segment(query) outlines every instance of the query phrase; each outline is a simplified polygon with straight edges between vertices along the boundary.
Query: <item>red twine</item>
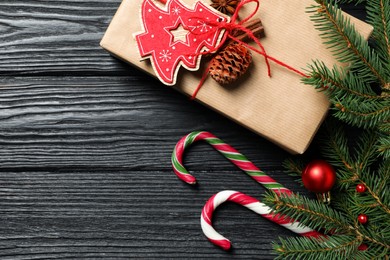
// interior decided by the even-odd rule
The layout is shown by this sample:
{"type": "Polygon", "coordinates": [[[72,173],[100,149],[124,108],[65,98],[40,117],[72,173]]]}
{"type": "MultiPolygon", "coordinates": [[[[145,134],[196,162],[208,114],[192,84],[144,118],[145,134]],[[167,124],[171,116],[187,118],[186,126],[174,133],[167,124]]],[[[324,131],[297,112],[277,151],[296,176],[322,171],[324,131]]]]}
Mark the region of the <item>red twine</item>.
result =
{"type": "MultiPolygon", "coordinates": [[[[259,9],[260,5],[260,0],[242,0],[238,4],[234,13],[231,18],[230,22],[221,21],[221,22],[204,22],[209,25],[215,27],[216,30],[225,30],[223,37],[220,42],[217,46],[206,51],[201,52],[189,55],[194,56],[203,55],[213,53],[221,49],[226,42],[226,40],[230,39],[243,45],[253,51],[263,56],[264,56],[265,62],[266,63],[268,76],[271,77],[271,70],[269,60],[270,60],[279,65],[286,68],[291,71],[303,77],[309,78],[308,75],[293,67],[267,54],[265,49],[258,38],[254,35],[252,31],[243,26],[243,24],[253,18],[259,9]],[[237,21],[239,12],[243,6],[250,3],[255,3],[256,5],[254,11],[249,14],[246,18],[238,22],[237,21]],[[234,37],[232,33],[237,30],[241,31],[248,35],[248,37],[255,42],[258,48],[252,46],[234,37]]],[[[209,64],[191,98],[192,100],[194,99],[207,78],[210,65],[209,64]]],[[[157,0],[166,5],[167,0],[157,0]]]]}

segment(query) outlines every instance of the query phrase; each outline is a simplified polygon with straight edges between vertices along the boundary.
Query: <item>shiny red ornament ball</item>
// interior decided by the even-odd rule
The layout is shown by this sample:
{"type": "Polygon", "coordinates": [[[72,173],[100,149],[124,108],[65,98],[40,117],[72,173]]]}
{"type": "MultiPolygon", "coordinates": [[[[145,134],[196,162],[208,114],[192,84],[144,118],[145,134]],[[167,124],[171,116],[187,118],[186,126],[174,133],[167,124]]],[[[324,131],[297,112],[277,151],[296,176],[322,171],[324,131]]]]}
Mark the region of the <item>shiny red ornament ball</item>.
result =
{"type": "Polygon", "coordinates": [[[359,193],[364,193],[367,189],[365,185],[363,184],[358,184],[356,187],[356,191],[359,193]]]}
{"type": "Polygon", "coordinates": [[[334,168],[327,162],[323,160],[314,160],[307,165],[303,171],[302,176],[302,180],[305,187],[310,191],[317,193],[324,193],[330,191],[335,183],[336,179],[336,174],[334,168]]]}
{"type": "Polygon", "coordinates": [[[359,214],[358,219],[359,223],[363,224],[363,225],[367,223],[368,221],[368,216],[365,214],[359,214]]]}
{"type": "Polygon", "coordinates": [[[368,245],[363,243],[362,244],[358,246],[358,250],[360,251],[364,251],[368,249],[368,245]]]}

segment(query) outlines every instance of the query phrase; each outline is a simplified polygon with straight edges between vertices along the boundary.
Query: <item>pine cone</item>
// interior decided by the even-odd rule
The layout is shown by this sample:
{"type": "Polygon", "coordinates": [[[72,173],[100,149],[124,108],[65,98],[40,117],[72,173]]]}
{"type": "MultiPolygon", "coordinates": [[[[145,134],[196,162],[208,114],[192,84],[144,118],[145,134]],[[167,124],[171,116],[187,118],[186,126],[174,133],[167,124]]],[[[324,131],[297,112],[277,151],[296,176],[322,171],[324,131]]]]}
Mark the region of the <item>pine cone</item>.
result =
{"type": "Polygon", "coordinates": [[[209,72],[212,78],[222,85],[230,84],[236,80],[246,72],[248,68],[252,61],[252,56],[250,50],[241,44],[237,43],[232,43],[227,46],[215,56],[211,60],[209,72]]]}

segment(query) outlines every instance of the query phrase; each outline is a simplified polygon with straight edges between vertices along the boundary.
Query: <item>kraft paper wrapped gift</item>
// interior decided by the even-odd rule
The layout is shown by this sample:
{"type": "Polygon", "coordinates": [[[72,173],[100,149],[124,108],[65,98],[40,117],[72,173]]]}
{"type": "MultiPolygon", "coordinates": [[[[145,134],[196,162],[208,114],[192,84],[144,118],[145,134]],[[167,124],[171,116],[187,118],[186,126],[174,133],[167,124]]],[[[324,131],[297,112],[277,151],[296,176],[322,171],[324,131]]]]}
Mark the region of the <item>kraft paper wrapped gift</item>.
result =
{"type": "MultiPolygon", "coordinates": [[[[195,98],[200,102],[273,142],[292,153],[302,153],[306,150],[326,115],[329,108],[329,102],[324,94],[316,91],[313,87],[305,85],[301,82],[301,76],[283,67],[271,62],[272,77],[268,77],[266,64],[262,55],[253,54],[253,62],[247,74],[236,82],[234,86],[221,86],[209,77],[195,98]]],[[[260,8],[255,17],[260,18],[265,29],[265,37],[261,38],[261,42],[269,55],[295,68],[302,70],[313,60],[318,59],[323,61],[328,67],[337,64],[330,51],[325,46],[307,12],[307,7],[316,3],[311,0],[261,0],[260,8]]],[[[154,76],[153,69],[149,60],[141,60],[134,34],[142,31],[140,12],[142,0],[123,0],[100,43],[102,47],[115,56],[154,76]]],[[[179,69],[177,82],[174,88],[188,95],[192,95],[199,82],[205,67],[201,66],[198,72],[187,71],[183,68],[179,69]]],[[[350,17],[356,28],[364,38],[368,38],[373,28],[369,25],[357,19],[350,17]]],[[[248,15],[252,9],[249,4],[240,12],[240,16],[248,15]]],[[[183,0],[190,7],[195,4],[195,0],[183,0]]],[[[156,1],[155,4],[163,9],[164,5],[156,1]]],[[[211,2],[202,1],[207,4],[211,2]]]]}

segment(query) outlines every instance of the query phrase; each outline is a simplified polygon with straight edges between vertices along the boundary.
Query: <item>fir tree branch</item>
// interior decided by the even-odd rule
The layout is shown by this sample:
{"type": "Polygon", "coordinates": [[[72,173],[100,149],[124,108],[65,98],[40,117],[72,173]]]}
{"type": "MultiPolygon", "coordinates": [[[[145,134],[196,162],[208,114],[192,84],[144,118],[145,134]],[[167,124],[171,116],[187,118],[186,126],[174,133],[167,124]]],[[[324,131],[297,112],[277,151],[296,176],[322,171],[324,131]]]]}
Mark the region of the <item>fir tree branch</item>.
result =
{"type": "Polygon", "coordinates": [[[314,200],[310,200],[298,194],[287,195],[283,195],[278,196],[275,192],[267,192],[264,197],[263,202],[274,209],[276,213],[280,213],[288,216],[293,219],[299,219],[300,224],[306,225],[314,229],[323,229],[327,232],[347,233],[348,234],[353,233],[354,229],[340,213],[325,205],[314,200]]]}
{"type": "Polygon", "coordinates": [[[358,179],[358,175],[354,174],[353,175],[345,179],[346,178],[340,179],[339,178],[338,183],[341,184],[348,184],[355,183],[358,179]]]}
{"type": "Polygon", "coordinates": [[[378,110],[377,110],[370,112],[365,113],[351,110],[347,108],[340,103],[336,103],[338,104],[335,104],[335,107],[342,111],[342,112],[347,113],[351,113],[357,116],[368,118],[366,117],[372,117],[379,114],[386,113],[384,112],[390,111],[390,106],[387,106],[378,110]]]}
{"type": "Polygon", "coordinates": [[[315,86],[315,88],[326,92],[330,98],[339,97],[370,99],[374,102],[377,100],[383,99],[386,97],[379,96],[372,91],[371,87],[366,85],[360,80],[358,80],[356,76],[346,72],[345,69],[334,66],[332,70],[328,69],[323,62],[318,61],[314,61],[313,65],[309,65],[310,77],[301,79],[304,83],[315,86]]]}
{"type": "MultiPolygon", "coordinates": [[[[388,54],[382,55],[383,51],[379,50],[382,58],[381,60],[375,51],[369,47],[367,42],[358,34],[349,19],[345,18],[335,4],[336,0],[315,0],[320,6],[312,6],[311,12],[314,13],[311,17],[319,31],[329,47],[340,62],[350,62],[349,73],[344,69],[335,67],[330,71],[322,62],[315,62],[311,67],[311,77],[303,80],[306,84],[314,85],[317,89],[323,90],[329,96],[330,100],[338,110],[335,114],[336,117],[348,123],[359,127],[370,128],[375,127],[386,121],[390,118],[390,112],[389,93],[387,88],[389,88],[390,68],[390,58],[388,54]],[[383,91],[380,96],[372,90],[370,84],[377,80],[380,82],[383,91]]],[[[382,15],[384,19],[373,19],[373,23],[378,24],[381,29],[376,30],[376,34],[380,36],[388,41],[387,34],[383,37],[384,31],[388,30],[386,19],[390,19],[390,8],[380,11],[377,10],[381,3],[389,0],[374,0],[368,4],[376,7],[370,8],[372,15],[377,14],[375,17],[382,15]],[[372,4],[376,1],[377,5],[372,4]]],[[[386,53],[390,52],[386,42],[386,53]]]]}
{"type": "Polygon", "coordinates": [[[305,84],[313,85],[315,88],[325,92],[328,96],[331,102],[339,109],[339,113],[336,113],[335,116],[344,121],[359,127],[371,128],[387,120],[390,116],[390,104],[388,96],[383,95],[381,96],[375,93],[370,85],[363,81],[356,75],[352,73],[348,73],[342,68],[335,67],[331,70],[327,68],[323,62],[318,61],[314,61],[313,65],[309,65],[310,73],[310,77],[302,80],[305,84]]]}
{"type": "Polygon", "coordinates": [[[373,131],[365,131],[367,132],[362,133],[357,143],[357,147],[356,150],[357,154],[355,157],[355,161],[359,164],[358,166],[361,171],[362,171],[371,165],[377,158],[377,149],[376,149],[378,142],[378,135],[373,131]]]}
{"type": "Polygon", "coordinates": [[[299,183],[302,187],[303,186],[302,177],[301,179],[303,168],[304,170],[304,166],[303,162],[295,160],[290,159],[286,159],[282,164],[285,169],[286,169],[285,171],[289,176],[296,177],[295,181],[299,183]]]}
{"type": "Polygon", "coordinates": [[[352,161],[349,155],[349,151],[347,142],[347,138],[345,136],[344,131],[341,127],[340,124],[336,124],[333,120],[328,119],[323,126],[325,126],[321,143],[323,143],[322,153],[325,157],[329,158],[332,165],[343,168],[349,172],[355,172],[352,161]]]}
{"type": "Polygon", "coordinates": [[[386,118],[389,118],[390,114],[390,105],[387,105],[389,98],[382,103],[378,104],[374,104],[371,102],[355,102],[353,101],[347,104],[343,104],[339,102],[335,104],[335,108],[339,110],[335,114],[335,116],[344,121],[348,123],[359,127],[370,128],[374,127],[381,123],[383,123],[386,118]]]}
{"type": "Polygon", "coordinates": [[[382,67],[375,52],[369,48],[368,44],[355,29],[348,19],[343,16],[340,9],[335,4],[336,0],[315,0],[321,6],[313,7],[315,13],[312,17],[312,19],[316,24],[317,29],[322,31],[321,37],[325,38],[327,41],[325,42],[333,51],[337,59],[341,62],[359,62],[355,69],[361,74],[362,78],[371,79],[373,75],[380,83],[382,87],[387,84],[382,67]]]}
{"type": "Polygon", "coordinates": [[[293,176],[301,176],[303,168],[303,165],[297,162],[292,160],[293,159],[288,159],[283,162],[283,167],[286,168],[286,172],[290,173],[288,174],[293,174],[293,176]]]}
{"type": "Polygon", "coordinates": [[[366,186],[367,190],[368,193],[374,198],[378,205],[379,206],[386,212],[384,213],[390,214],[390,208],[382,202],[378,194],[374,192],[370,185],[363,181],[360,177],[356,175],[355,177],[356,177],[359,182],[366,186]]]}
{"type": "Polygon", "coordinates": [[[390,159],[390,133],[386,132],[388,133],[384,132],[386,133],[381,134],[381,135],[378,140],[379,140],[379,144],[377,149],[378,149],[379,154],[383,156],[386,159],[390,159]]]}
{"type": "Polygon", "coordinates": [[[355,255],[354,254],[354,259],[359,259],[363,260],[368,259],[389,260],[389,257],[388,250],[380,250],[383,248],[372,248],[372,247],[368,249],[370,250],[361,251],[357,251],[355,255]]]}
{"type": "Polygon", "coordinates": [[[386,244],[372,238],[361,233],[357,230],[356,231],[359,237],[360,236],[363,240],[370,241],[372,243],[376,244],[387,249],[388,250],[390,250],[390,245],[388,244],[386,244]]]}
{"type": "Polygon", "coordinates": [[[380,137],[379,139],[378,152],[385,158],[390,158],[390,142],[389,133],[387,133],[387,136],[380,137]]]}
{"type": "MultiPolygon", "coordinates": [[[[390,27],[389,25],[390,21],[390,4],[388,0],[371,0],[367,2],[367,19],[370,24],[374,27],[373,37],[376,41],[377,48],[380,55],[382,59],[385,64],[385,67],[389,68],[390,64],[390,45],[389,41],[390,27]]],[[[390,88],[389,77],[390,72],[387,72],[388,83],[384,86],[387,90],[390,88]]]]}
{"type": "Polygon", "coordinates": [[[296,238],[280,239],[281,245],[274,244],[274,250],[280,255],[277,259],[281,258],[286,259],[343,259],[348,259],[351,254],[355,252],[362,241],[361,237],[343,236],[333,236],[325,239],[314,239],[302,237],[296,238]]]}
{"type": "Polygon", "coordinates": [[[357,237],[362,240],[368,241],[381,247],[382,247],[386,250],[390,250],[390,245],[386,243],[384,243],[364,234],[361,232],[360,232],[357,221],[355,221],[355,227],[354,227],[356,234],[357,237]]]}
{"type": "MultiPolygon", "coordinates": [[[[323,149],[324,155],[329,158],[338,160],[343,163],[338,166],[343,166],[347,170],[346,173],[347,178],[341,178],[340,174],[344,171],[337,171],[339,179],[338,183],[351,183],[358,182],[363,184],[367,187],[367,191],[375,200],[382,209],[388,214],[390,214],[390,208],[381,201],[379,196],[362,177],[362,172],[372,163],[375,158],[376,145],[377,141],[377,135],[373,132],[367,132],[362,134],[357,147],[358,147],[355,163],[351,163],[348,149],[346,149],[347,143],[347,139],[344,134],[344,129],[339,126],[337,127],[334,123],[328,121],[326,124],[326,137],[322,139],[323,149]]],[[[387,161],[383,163],[383,167],[385,174],[381,179],[386,182],[388,178],[388,167],[389,163],[387,161]]]]}
{"type": "MultiPolygon", "coordinates": [[[[385,7],[389,8],[389,4],[388,2],[386,6],[384,3],[384,0],[380,0],[380,6],[381,20],[383,27],[383,33],[385,44],[385,48],[387,47],[388,52],[387,53],[389,58],[390,56],[390,45],[388,31],[390,27],[388,25],[388,18],[385,17],[388,16],[388,12],[385,11],[385,7]]],[[[389,86],[390,84],[388,83],[387,85],[389,86]]]]}

